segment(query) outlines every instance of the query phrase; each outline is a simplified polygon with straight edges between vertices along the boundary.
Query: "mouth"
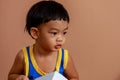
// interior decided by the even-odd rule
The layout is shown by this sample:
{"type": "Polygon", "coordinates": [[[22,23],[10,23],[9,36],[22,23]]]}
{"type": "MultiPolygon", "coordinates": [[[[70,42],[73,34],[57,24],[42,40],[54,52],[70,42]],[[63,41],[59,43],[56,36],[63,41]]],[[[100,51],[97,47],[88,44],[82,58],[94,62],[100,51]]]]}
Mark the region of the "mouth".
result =
{"type": "Polygon", "coordinates": [[[59,44],[55,46],[56,49],[60,49],[62,46],[63,45],[59,44]]]}

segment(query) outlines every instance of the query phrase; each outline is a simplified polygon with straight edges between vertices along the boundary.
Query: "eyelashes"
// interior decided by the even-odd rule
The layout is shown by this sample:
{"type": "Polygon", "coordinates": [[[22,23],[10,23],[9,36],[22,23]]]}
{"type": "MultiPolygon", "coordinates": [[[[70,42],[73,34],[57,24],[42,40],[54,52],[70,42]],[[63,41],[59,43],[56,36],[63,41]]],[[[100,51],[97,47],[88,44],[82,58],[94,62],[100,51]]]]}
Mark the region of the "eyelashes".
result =
{"type": "MultiPolygon", "coordinates": [[[[59,34],[58,32],[49,32],[50,34],[55,36],[59,34]]],[[[62,35],[66,35],[68,33],[66,32],[62,32],[62,35]]]]}
{"type": "Polygon", "coordinates": [[[57,32],[49,32],[53,35],[57,35],[57,32]]]}
{"type": "Polygon", "coordinates": [[[66,33],[68,32],[63,32],[64,35],[68,34],[66,33]]]}

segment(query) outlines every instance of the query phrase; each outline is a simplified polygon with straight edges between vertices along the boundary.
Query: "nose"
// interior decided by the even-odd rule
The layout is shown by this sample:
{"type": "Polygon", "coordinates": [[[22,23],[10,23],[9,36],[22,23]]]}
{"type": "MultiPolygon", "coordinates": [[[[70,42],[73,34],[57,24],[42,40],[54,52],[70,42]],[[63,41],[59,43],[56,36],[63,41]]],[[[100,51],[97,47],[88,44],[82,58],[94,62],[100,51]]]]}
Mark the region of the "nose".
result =
{"type": "Polygon", "coordinates": [[[59,35],[56,40],[58,42],[62,42],[63,41],[63,37],[60,35],[59,35]]]}

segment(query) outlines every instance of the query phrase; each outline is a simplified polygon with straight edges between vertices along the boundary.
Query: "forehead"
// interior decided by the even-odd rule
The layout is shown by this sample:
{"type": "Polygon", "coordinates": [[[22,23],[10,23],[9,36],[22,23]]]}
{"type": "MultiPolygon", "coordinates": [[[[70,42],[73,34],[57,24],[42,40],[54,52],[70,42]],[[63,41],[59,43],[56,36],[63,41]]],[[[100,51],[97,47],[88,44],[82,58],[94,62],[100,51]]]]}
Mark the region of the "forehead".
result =
{"type": "Polygon", "coordinates": [[[68,26],[68,22],[63,20],[52,20],[48,22],[43,24],[40,26],[41,28],[50,29],[54,28],[57,29],[62,29],[60,30],[67,28],[68,26]]]}

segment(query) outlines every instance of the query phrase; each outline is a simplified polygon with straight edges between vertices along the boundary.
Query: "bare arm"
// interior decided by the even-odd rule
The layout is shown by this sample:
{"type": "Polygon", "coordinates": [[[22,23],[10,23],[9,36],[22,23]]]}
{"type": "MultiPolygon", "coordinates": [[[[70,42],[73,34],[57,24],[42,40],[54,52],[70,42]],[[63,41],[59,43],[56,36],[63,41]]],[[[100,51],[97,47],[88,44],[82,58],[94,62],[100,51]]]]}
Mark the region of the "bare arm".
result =
{"type": "Polygon", "coordinates": [[[23,51],[21,49],[21,52],[20,50],[16,56],[14,63],[8,75],[8,80],[27,80],[29,79],[25,76],[24,75],[24,60],[23,51]]]}
{"type": "Polygon", "coordinates": [[[79,77],[74,65],[73,61],[70,55],[69,54],[67,66],[65,70],[65,75],[68,79],[69,80],[79,80],[79,77]]]}

